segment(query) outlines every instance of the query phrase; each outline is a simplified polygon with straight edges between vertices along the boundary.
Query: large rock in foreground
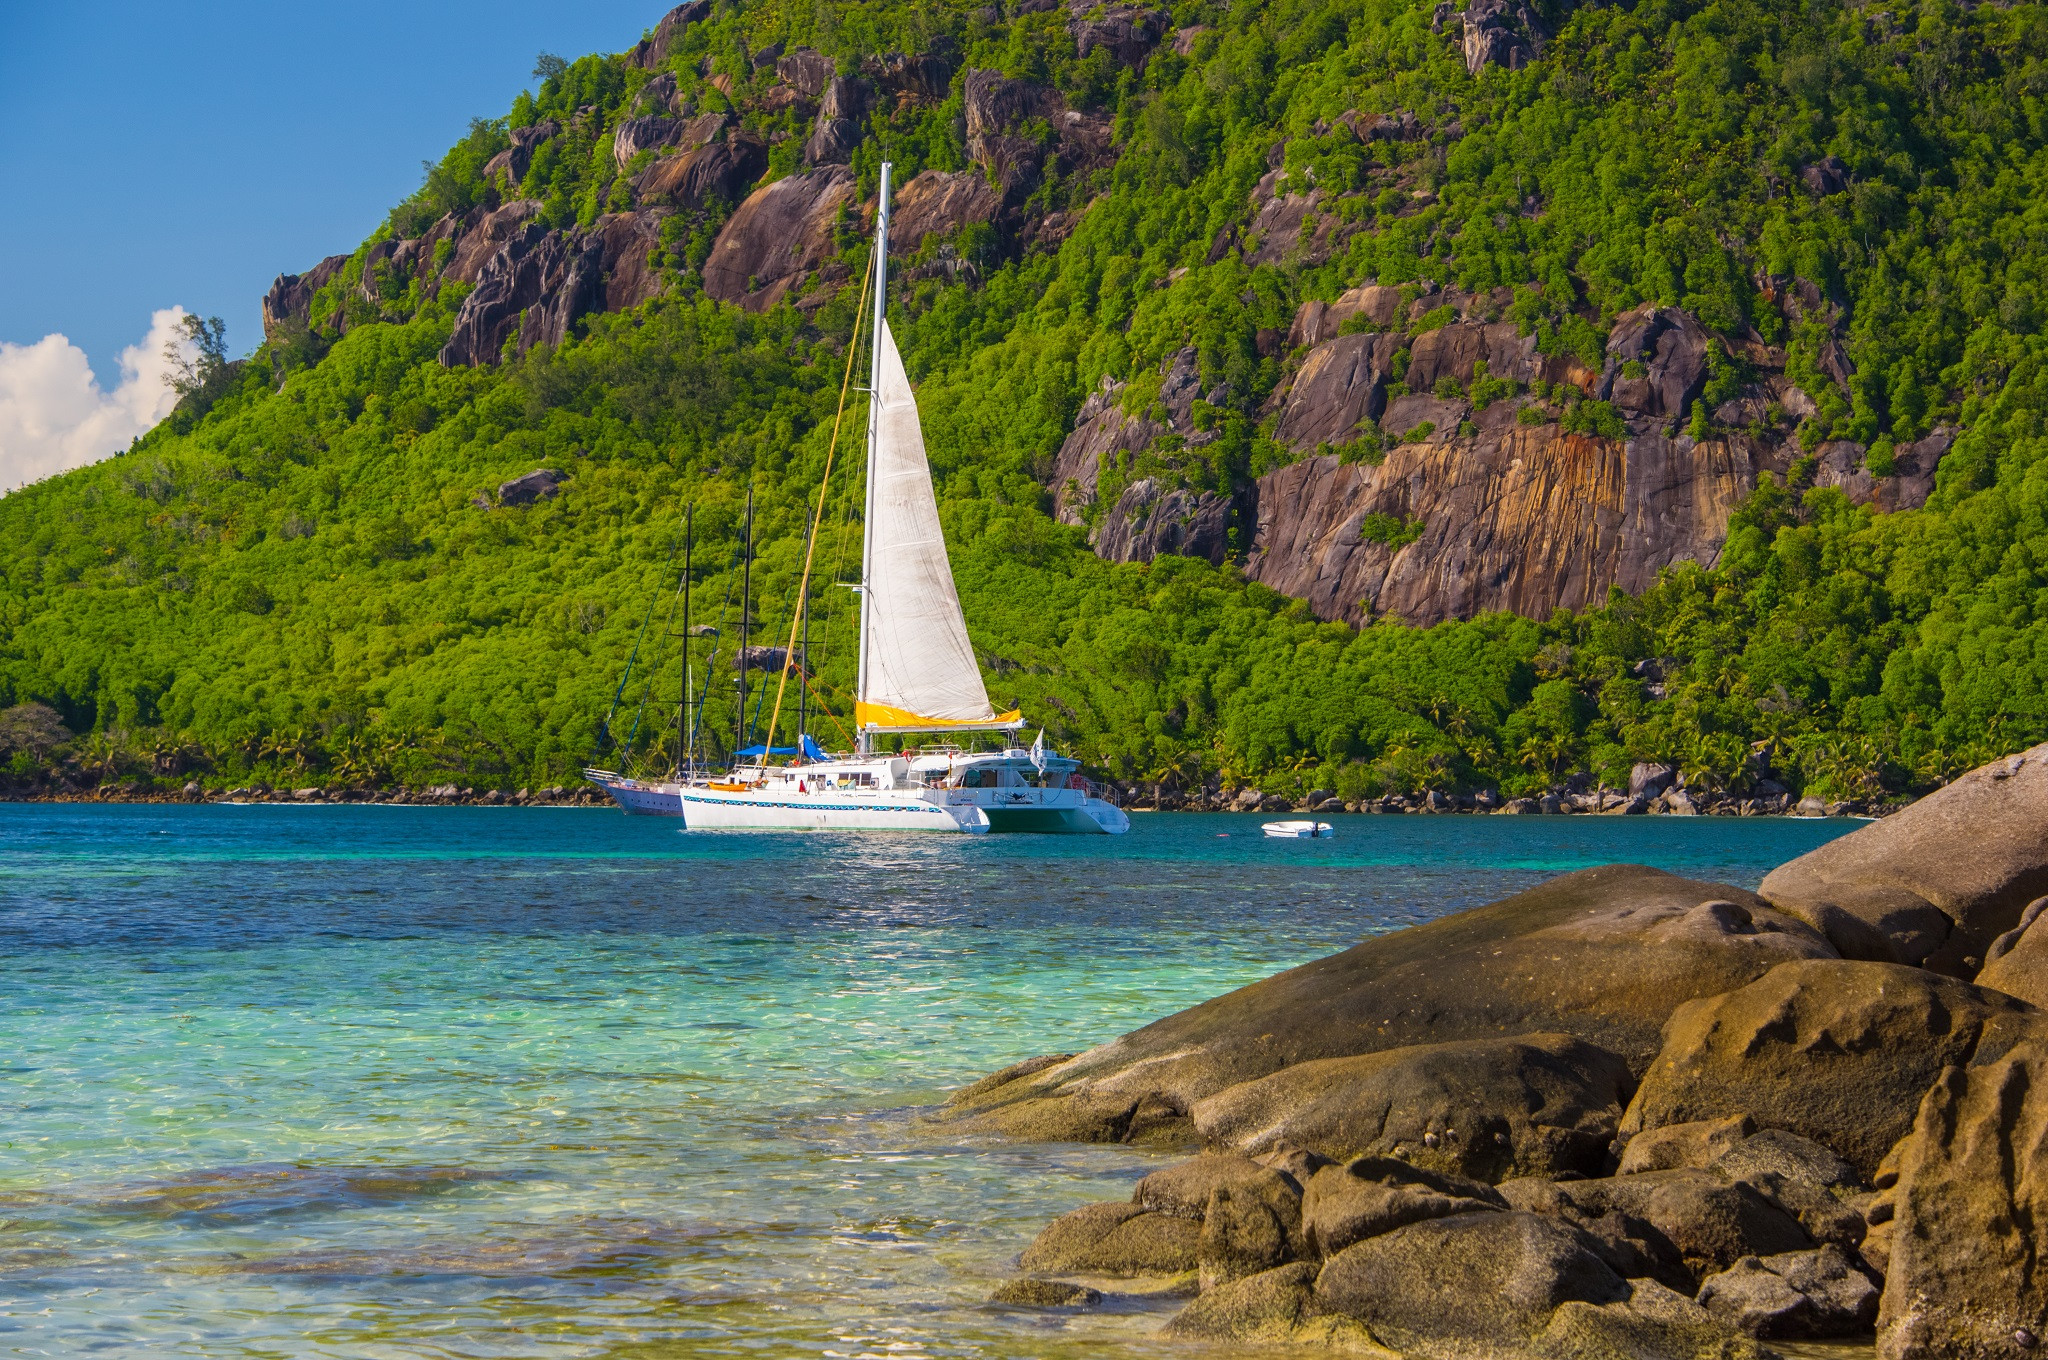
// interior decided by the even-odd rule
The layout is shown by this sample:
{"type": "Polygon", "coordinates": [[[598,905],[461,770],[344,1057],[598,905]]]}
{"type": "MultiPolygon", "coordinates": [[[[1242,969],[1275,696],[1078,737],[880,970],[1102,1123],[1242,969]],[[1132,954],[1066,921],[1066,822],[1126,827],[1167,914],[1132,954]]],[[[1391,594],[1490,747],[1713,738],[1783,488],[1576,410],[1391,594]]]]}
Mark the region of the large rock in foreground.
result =
{"type": "Polygon", "coordinates": [[[1892,1145],[1909,1131],[1921,1095],[1946,1066],[1998,1054],[2039,1027],[2043,1019],[2021,1002],[1966,983],[1901,965],[1838,960],[1787,963],[1742,989],[1682,1005],[1671,1018],[1664,1047],[1649,1068],[1621,1126],[1627,1136],[1663,1126],[1746,1115],[1765,1126],[1791,1131],[1829,1147],[1868,1180],[1892,1145]]]}
{"type": "Polygon", "coordinates": [[[1822,929],[1845,956],[1913,964],[1961,977],[1974,976],[1994,939],[2015,926],[2026,904],[2048,892],[2048,847],[2042,835],[2048,824],[2048,743],[1978,768],[1899,812],[1780,866],[1765,879],[1759,891],[1772,903],[1822,929]]]}
{"type": "Polygon", "coordinates": [[[2048,1133],[2048,1045],[2036,1042],[2018,1047],[1997,1061],[1945,1070],[1923,1100],[1910,1138],[1899,1152],[1894,1227],[1879,1320],[1879,1350],[1885,1360],[1988,1360],[2036,1353],[2048,1333],[2048,1133]]]}
{"type": "Polygon", "coordinates": [[[2038,1008],[2048,1008],[2048,927],[2040,924],[2041,917],[2048,912],[2048,898],[2040,898],[2029,904],[2018,926],[1995,939],[1988,952],[1986,965],[1977,977],[1978,984],[2024,1001],[2038,1008]]]}
{"type": "Polygon", "coordinates": [[[1234,1085],[1196,1104],[1193,1113],[1196,1130],[1207,1144],[1263,1153],[1284,1142],[1337,1159],[1380,1154],[1404,1155],[1416,1164],[1493,1182],[1516,1174],[1597,1173],[1615,1136],[1631,1077],[1621,1056],[1562,1033],[1412,1047],[1298,1064],[1254,1081],[1234,1085]]]}
{"type": "Polygon", "coordinates": [[[1569,1035],[1617,1055],[1634,1072],[1649,1065],[1666,1018],[1682,1002],[1739,988],[1784,962],[1836,957],[1818,931],[1737,888],[1688,880],[1641,866],[1610,866],[1567,875],[1503,901],[1377,938],[1178,1013],[1081,1055],[999,1084],[983,1083],[956,1098],[948,1113],[1015,1136],[1109,1142],[1161,1133],[1187,1138],[1195,1104],[1228,1087],[1311,1061],[1432,1044],[1537,1034],[1569,1035]]]}

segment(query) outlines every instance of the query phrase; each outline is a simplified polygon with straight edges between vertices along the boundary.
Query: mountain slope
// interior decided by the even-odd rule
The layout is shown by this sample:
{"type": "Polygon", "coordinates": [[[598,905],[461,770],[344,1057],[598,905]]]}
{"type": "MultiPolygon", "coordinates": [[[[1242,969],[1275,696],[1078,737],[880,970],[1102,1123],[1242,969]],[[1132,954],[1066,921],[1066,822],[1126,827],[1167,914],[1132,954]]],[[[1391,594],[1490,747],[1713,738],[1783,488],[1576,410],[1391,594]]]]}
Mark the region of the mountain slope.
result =
{"type": "MultiPolygon", "coordinates": [[[[2042,684],[2039,302],[2044,16],[2037,5],[1871,9],[1744,3],[1587,8],[1379,3],[1046,7],[726,6],[675,9],[631,52],[569,63],[459,144],[370,241],[272,289],[264,347],[121,458],[0,500],[0,702],[52,704],[79,742],[9,737],[12,778],[559,782],[588,754],[651,600],[664,596],[682,502],[698,503],[698,604],[733,632],[731,538],[749,484],[760,501],[759,624],[786,629],[805,506],[824,461],[878,163],[894,160],[901,189],[893,318],[921,399],[963,598],[995,692],[1119,778],[1256,779],[1287,789],[1541,788],[1578,770],[1615,780],[1638,758],[1679,762],[1691,783],[1879,798],[2048,736],[2042,684]],[[568,474],[558,496],[520,507],[492,503],[497,484],[544,466],[568,474]]],[[[837,484],[824,549],[843,580],[858,549],[854,485],[837,484]]],[[[846,708],[847,648],[826,646],[819,688],[846,708]]],[[[848,594],[824,591],[819,632],[846,640],[848,594]]],[[[675,670],[659,614],[640,655],[675,670]]],[[[726,671],[707,716],[733,730],[726,671]]]]}

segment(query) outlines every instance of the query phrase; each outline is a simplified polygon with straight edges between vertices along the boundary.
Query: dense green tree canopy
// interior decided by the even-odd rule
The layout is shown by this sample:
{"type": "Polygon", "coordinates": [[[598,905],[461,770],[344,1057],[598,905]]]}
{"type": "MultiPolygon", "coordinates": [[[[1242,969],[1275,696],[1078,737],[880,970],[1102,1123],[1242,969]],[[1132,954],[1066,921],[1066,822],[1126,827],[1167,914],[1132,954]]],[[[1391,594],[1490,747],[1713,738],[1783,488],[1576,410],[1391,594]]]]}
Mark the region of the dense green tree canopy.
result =
{"type": "MultiPolygon", "coordinates": [[[[772,41],[815,46],[845,65],[887,51],[949,54],[953,96],[876,113],[852,165],[869,189],[880,167],[965,169],[960,73],[973,65],[1057,85],[1072,104],[1111,115],[1114,167],[1039,188],[1037,207],[1086,212],[1056,250],[1011,250],[981,227],[948,244],[965,269],[912,269],[891,300],[920,398],[962,597],[995,694],[1112,775],[1375,788],[1536,787],[1577,769],[1617,779],[1635,759],[1677,760],[1694,780],[1740,786],[1764,768],[1821,793],[1858,797],[1923,788],[1984,757],[2047,738],[2048,376],[2039,329],[2048,252],[2048,9],[1921,0],[1878,9],[1816,0],[1671,0],[1544,10],[1555,36],[1526,69],[1467,72],[1456,38],[1419,0],[1179,0],[1170,17],[1185,35],[1131,70],[1101,47],[1079,59],[1064,10],[994,21],[961,3],[723,3],[683,33],[663,64],[700,108],[732,107],[777,142],[768,176],[791,172],[805,127],[748,103],[773,73],[750,58],[772,41]],[[1162,473],[1225,488],[1284,460],[1261,414],[1284,361],[1258,345],[1302,304],[1368,279],[1516,289],[1510,315],[1547,350],[1597,359],[1612,317],[1644,300],[1689,308],[1714,330],[1779,341],[1818,408],[1800,434],[1889,448],[1946,421],[1961,429],[1928,508],[1884,517],[1802,484],[1765,486],[1737,516],[1722,560],[1580,616],[1349,628],[1204,561],[1109,565],[1050,517],[1049,465],[1084,396],[1104,375],[1142,383],[1185,344],[1231,396],[1209,417],[1225,436],[1162,473]],[[1281,162],[1326,190],[1325,211],[1364,227],[1324,263],[1254,267],[1216,242],[1248,218],[1254,184],[1281,162]],[[1840,385],[1822,372],[1830,323],[1782,304],[1801,285],[1826,298],[1854,372],[1840,385]],[[1426,137],[1362,142],[1337,125],[1346,113],[1418,115],[1426,137]],[[1834,156],[1847,187],[1819,194],[1805,172],[1834,156]]],[[[16,781],[64,758],[105,776],[198,771],[215,780],[562,782],[588,757],[649,608],[656,610],[625,705],[657,674],[651,712],[675,701],[678,644],[662,629],[684,503],[697,505],[697,616],[735,630],[733,543],[749,487],[758,499],[757,625],[787,628],[805,523],[829,441],[853,302],[749,315],[704,297],[697,272],[728,203],[676,215],[662,236],[668,296],[492,369],[438,364],[462,290],[377,274],[370,247],[493,199],[482,169],[517,129],[558,120],[518,187],[562,227],[632,203],[609,135],[653,73],[608,56],[553,63],[503,120],[480,120],[315,300],[314,316],[347,315],[347,334],[283,335],[200,392],[128,454],[0,499],[0,706],[47,702],[79,740],[0,748],[16,781]],[[516,509],[476,504],[498,482],[545,465],[570,474],[560,496],[516,509]]],[[[851,679],[849,592],[818,591],[819,693],[843,715],[851,679]]],[[[836,478],[818,554],[828,584],[856,570],[858,486],[836,478]]],[[[730,664],[712,682],[707,724],[733,730],[730,664]]],[[[862,243],[852,224],[841,241],[856,278],[862,243]]]]}

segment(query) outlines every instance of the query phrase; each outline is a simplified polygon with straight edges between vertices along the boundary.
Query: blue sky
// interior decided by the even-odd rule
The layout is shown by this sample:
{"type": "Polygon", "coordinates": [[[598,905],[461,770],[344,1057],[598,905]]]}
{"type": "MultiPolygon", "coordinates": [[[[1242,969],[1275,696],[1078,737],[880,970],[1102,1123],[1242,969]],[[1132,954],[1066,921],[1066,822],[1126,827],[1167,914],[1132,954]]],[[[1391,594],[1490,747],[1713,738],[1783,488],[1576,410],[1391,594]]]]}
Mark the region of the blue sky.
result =
{"type": "Polygon", "coordinates": [[[656,22],[669,5],[601,0],[546,5],[522,0],[357,0],[353,3],[47,3],[0,0],[0,344],[26,345],[60,332],[85,352],[102,384],[114,385],[120,351],[143,340],[155,311],[173,306],[226,319],[232,352],[244,353],[261,341],[259,300],[275,276],[354,248],[421,179],[420,161],[440,156],[475,116],[501,116],[530,78],[536,54],[623,50],[656,22]]]}

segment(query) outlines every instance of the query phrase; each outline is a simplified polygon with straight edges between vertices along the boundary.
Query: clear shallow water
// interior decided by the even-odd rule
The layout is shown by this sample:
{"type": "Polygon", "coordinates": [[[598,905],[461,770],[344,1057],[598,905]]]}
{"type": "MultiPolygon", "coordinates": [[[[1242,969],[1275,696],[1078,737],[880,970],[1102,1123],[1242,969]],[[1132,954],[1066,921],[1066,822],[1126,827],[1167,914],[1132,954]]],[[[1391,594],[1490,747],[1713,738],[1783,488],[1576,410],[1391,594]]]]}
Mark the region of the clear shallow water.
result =
{"type": "Polygon", "coordinates": [[[944,1091],[1026,1055],[1083,1048],[1190,1003],[1380,932],[1498,897],[1558,872],[1623,859],[1743,885],[1854,823],[1711,819],[1346,817],[1332,842],[1266,842],[1252,816],[1139,815],[1125,838],[682,835],[664,821],[583,810],[0,805],[0,1355],[1114,1357],[1171,1353],[1148,1340],[1163,1314],[1138,1307],[1072,1316],[1001,1310],[983,1302],[1040,1225],[1076,1203],[1119,1196],[1158,1159],[1128,1149],[997,1145],[920,1122],[944,1091]]]}

